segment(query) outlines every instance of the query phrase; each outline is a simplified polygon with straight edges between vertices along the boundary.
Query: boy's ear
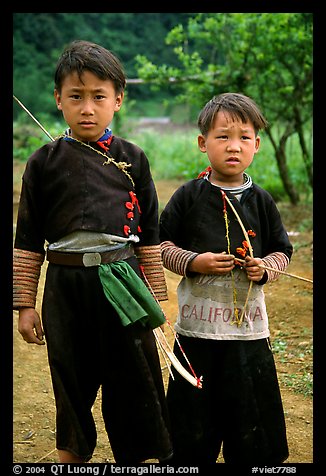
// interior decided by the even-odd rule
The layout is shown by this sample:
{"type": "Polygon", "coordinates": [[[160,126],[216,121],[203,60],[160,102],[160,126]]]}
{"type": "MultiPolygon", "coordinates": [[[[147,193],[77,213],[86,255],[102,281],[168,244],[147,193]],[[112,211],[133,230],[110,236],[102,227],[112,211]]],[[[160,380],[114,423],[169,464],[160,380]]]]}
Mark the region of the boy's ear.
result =
{"type": "Polygon", "coordinates": [[[115,112],[119,111],[122,105],[124,97],[124,91],[122,91],[122,93],[121,91],[117,97],[116,96],[115,112]]]}
{"type": "Polygon", "coordinates": [[[256,137],[255,146],[255,152],[256,154],[259,150],[260,146],[260,140],[261,142],[260,136],[257,135],[256,137]]]}
{"type": "Polygon", "coordinates": [[[59,93],[57,89],[54,90],[54,95],[58,110],[62,110],[61,103],[61,98],[59,93]]]}
{"type": "Polygon", "coordinates": [[[201,152],[206,152],[206,141],[204,136],[202,135],[198,135],[198,146],[201,152]]]}

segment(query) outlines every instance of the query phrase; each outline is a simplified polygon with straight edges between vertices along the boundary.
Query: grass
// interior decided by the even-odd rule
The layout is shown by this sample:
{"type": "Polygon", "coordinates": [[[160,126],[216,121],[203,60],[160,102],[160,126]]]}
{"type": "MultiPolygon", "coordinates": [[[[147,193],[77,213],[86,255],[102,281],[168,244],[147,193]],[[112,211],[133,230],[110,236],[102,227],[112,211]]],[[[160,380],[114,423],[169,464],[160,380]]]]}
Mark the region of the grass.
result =
{"type": "MultiPolygon", "coordinates": [[[[183,126],[176,123],[170,123],[168,129],[161,127],[161,129],[137,130],[135,127],[131,128],[131,121],[123,121],[127,126],[126,133],[122,135],[138,145],[143,149],[149,160],[154,180],[164,179],[169,180],[174,179],[187,181],[195,177],[209,165],[207,156],[199,151],[197,143],[198,129],[193,126],[183,126]]],[[[280,178],[273,148],[267,136],[262,133],[261,147],[248,170],[254,182],[271,193],[276,201],[287,201],[287,196],[280,178]]],[[[50,140],[35,124],[22,124],[14,123],[14,159],[25,161],[38,148],[50,140]]],[[[306,201],[311,201],[312,190],[307,183],[307,178],[298,142],[295,135],[288,140],[288,167],[294,184],[306,201]]],[[[44,122],[44,126],[54,138],[63,132],[66,127],[64,123],[58,122],[51,124],[44,122]]]]}
{"type": "MultiPolygon", "coordinates": [[[[207,156],[199,151],[197,143],[198,132],[196,128],[186,128],[182,130],[177,128],[175,133],[146,131],[132,134],[131,140],[139,145],[145,152],[149,159],[154,179],[178,179],[189,180],[195,177],[209,165],[207,156]]],[[[280,178],[274,151],[269,140],[266,135],[262,140],[262,144],[260,150],[247,170],[253,180],[263,188],[270,192],[276,201],[287,200],[287,196],[280,178]]],[[[306,173],[297,142],[294,137],[289,140],[288,148],[289,152],[288,161],[289,170],[294,184],[306,199],[311,200],[311,189],[307,184],[306,173]]]]}
{"type": "Polygon", "coordinates": [[[302,394],[307,397],[312,397],[313,393],[312,353],[313,349],[312,342],[308,342],[308,338],[310,337],[308,329],[303,329],[300,337],[305,338],[305,340],[301,343],[297,343],[294,346],[290,335],[284,334],[280,335],[272,341],[272,348],[277,360],[281,363],[286,365],[296,367],[296,371],[287,372],[286,374],[279,374],[280,381],[286,386],[290,388],[296,393],[302,394]]]}
{"type": "Polygon", "coordinates": [[[290,374],[283,377],[284,384],[292,389],[296,393],[302,394],[307,397],[307,396],[312,397],[313,393],[313,376],[310,372],[306,371],[301,374],[290,374]]]}

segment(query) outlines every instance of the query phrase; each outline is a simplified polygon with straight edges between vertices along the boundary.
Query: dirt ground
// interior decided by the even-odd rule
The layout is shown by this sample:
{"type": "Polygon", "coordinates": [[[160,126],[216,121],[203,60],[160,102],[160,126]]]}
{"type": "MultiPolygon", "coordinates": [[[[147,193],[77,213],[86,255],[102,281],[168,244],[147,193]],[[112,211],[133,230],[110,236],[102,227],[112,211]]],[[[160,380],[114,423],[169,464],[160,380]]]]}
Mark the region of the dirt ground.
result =
{"type": "MultiPolygon", "coordinates": [[[[313,463],[313,457],[312,338],[312,285],[307,282],[281,275],[279,281],[265,285],[266,300],[270,323],[271,340],[274,351],[281,389],[285,413],[290,454],[287,463],[313,463]]],[[[46,354],[46,346],[36,346],[25,343],[17,331],[18,312],[14,311],[13,327],[14,339],[14,412],[13,419],[14,441],[14,462],[30,463],[41,462],[58,462],[55,446],[55,407],[46,354]]],[[[312,279],[312,232],[304,229],[302,224],[311,220],[311,210],[301,207],[292,207],[288,205],[279,205],[285,225],[289,233],[295,250],[287,272],[312,279]]],[[[100,412],[100,392],[93,409],[98,432],[98,443],[91,463],[114,462],[100,412]]],[[[161,304],[172,325],[177,314],[176,289],[180,278],[167,270],[166,275],[170,300],[161,304]]],[[[179,183],[175,182],[156,181],[160,203],[164,204],[179,183]]],[[[14,224],[16,220],[17,203],[19,196],[20,180],[14,179],[14,224]]],[[[44,280],[45,265],[43,266],[37,304],[39,310],[41,302],[44,280]]],[[[162,358],[162,372],[166,385],[170,374],[162,358]]],[[[166,333],[171,343],[174,337],[167,327],[166,333]]],[[[217,461],[223,463],[223,457],[217,461]]]]}

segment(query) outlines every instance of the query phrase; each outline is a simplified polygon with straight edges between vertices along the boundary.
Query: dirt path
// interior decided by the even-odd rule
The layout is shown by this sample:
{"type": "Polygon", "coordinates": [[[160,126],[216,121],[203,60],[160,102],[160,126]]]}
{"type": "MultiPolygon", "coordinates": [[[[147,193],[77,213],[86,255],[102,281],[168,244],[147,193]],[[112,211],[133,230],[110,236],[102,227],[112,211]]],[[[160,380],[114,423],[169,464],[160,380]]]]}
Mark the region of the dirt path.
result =
{"type": "MultiPolygon", "coordinates": [[[[272,344],[274,349],[286,417],[287,430],[290,453],[287,463],[313,463],[312,449],[312,436],[313,430],[311,386],[312,374],[312,286],[308,283],[283,276],[278,281],[265,286],[266,299],[270,322],[272,344]]],[[[58,462],[55,447],[55,407],[46,354],[46,346],[35,346],[26,344],[17,331],[17,312],[14,312],[13,328],[14,336],[14,462],[58,462]]],[[[288,269],[291,273],[312,278],[312,233],[300,231],[302,222],[310,218],[309,210],[304,217],[302,208],[294,209],[286,205],[281,210],[282,216],[295,248],[292,261],[288,269]]],[[[91,462],[100,463],[108,461],[114,462],[104,428],[100,412],[100,394],[93,409],[98,431],[98,444],[91,462]]],[[[176,288],[180,278],[167,270],[166,275],[170,299],[162,305],[169,319],[173,324],[177,311],[176,288]]],[[[160,201],[164,204],[178,184],[178,182],[156,182],[160,201]]],[[[38,309],[40,306],[44,281],[45,265],[42,272],[38,296],[38,309]]],[[[167,384],[168,372],[162,360],[163,376],[167,384]]],[[[19,196],[16,189],[14,200],[19,196]]],[[[167,334],[172,343],[172,334],[167,334]]]]}

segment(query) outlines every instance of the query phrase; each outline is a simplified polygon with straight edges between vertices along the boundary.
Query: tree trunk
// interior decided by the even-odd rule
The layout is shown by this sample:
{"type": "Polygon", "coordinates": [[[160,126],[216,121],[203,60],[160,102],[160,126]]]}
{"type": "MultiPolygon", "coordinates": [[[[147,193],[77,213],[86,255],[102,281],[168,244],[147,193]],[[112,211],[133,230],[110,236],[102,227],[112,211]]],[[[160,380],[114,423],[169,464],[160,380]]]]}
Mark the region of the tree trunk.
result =
{"type": "Polygon", "coordinates": [[[300,198],[298,193],[289,175],[286,158],[286,142],[290,136],[294,132],[288,127],[287,131],[285,131],[278,144],[275,141],[271,133],[271,129],[266,129],[266,131],[275,151],[275,156],[276,158],[280,176],[285,190],[290,200],[291,204],[296,205],[299,203],[300,198]]]}
{"type": "Polygon", "coordinates": [[[302,152],[302,155],[305,166],[306,171],[311,189],[313,186],[313,177],[312,164],[310,159],[310,155],[307,148],[302,126],[302,122],[300,112],[298,107],[294,108],[296,123],[296,131],[297,131],[302,152]]]}

